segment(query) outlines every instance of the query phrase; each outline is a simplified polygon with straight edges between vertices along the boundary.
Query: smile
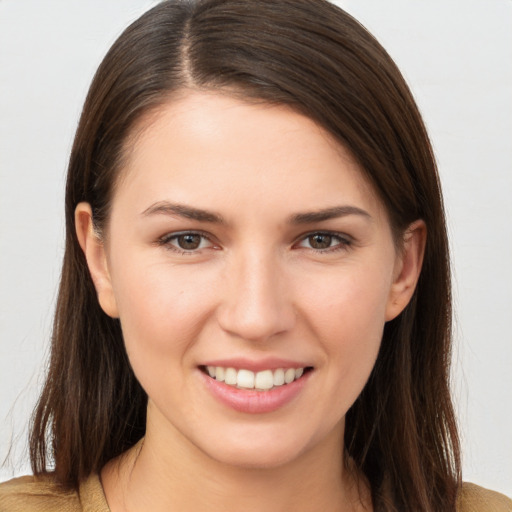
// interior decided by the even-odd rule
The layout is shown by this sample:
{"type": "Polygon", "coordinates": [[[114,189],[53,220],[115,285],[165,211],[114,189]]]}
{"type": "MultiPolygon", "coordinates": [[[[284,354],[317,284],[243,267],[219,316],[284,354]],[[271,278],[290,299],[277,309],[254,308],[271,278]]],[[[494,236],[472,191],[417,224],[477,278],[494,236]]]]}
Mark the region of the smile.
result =
{"type": "Polygon", "coordinates": [[[236,369],[232,367],[212,366],[207,366],[203,368],[211,378],[230,386],[240,389],[263,391],[267,391],[282,386],[290,384],[301,377],[305,372],[311,369],[310,367],[288,368],[281,368],[273,370],[269,369],[256,372],[246,369],[236,369]]]}

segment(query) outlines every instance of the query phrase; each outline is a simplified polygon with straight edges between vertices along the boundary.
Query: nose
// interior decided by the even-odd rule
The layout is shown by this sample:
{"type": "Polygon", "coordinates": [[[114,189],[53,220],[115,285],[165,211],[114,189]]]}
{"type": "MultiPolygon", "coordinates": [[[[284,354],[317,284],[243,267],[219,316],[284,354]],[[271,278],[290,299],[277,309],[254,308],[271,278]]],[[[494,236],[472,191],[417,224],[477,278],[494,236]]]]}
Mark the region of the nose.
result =
{"type": "Polygon", "coordinates": [[[253,251],[235,259],[229,267],[223,300],[219,305],[217,315],[218,321],[222,329],[231,335],[250,341],[265,341],[275,336],[291,330],[295,323],[296,316],[291,298],[291,290],[285,274],[282,270],[275,257],[253,251]]]}

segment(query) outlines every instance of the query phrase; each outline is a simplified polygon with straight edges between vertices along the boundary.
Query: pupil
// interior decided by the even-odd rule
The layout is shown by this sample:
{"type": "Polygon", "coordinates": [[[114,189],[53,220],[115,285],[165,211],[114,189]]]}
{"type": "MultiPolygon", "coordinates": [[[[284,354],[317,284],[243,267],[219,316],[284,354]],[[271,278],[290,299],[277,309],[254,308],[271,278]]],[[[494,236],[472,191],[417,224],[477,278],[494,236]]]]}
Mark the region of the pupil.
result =
{"type": "Polygon", "coordinates": [[[317,234],[310,237],[309,238],[310,246],[316,249],[324,249],[330,247],[332,239],[333,238],[329,235],[327,235],[317,234]]]}
{"type": "Polygon", "coordinates": [[[201,239],[200,235],[194,234],[185,234],[187,235],[182,235],[178,237],[178,244],[182,249],[189,250],[197,249],[199,247],[201,239]]]}

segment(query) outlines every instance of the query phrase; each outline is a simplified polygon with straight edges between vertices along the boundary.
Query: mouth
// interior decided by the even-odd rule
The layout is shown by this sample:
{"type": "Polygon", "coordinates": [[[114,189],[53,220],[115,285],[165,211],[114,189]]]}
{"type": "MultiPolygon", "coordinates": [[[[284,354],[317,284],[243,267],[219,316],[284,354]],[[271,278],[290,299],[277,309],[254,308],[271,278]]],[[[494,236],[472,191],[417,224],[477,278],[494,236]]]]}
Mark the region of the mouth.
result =
{"type": "Polygon", "coordinates": [[[232,367],[214,366],[201,366],[200,370],[211,378],[235,389],[251,390],[264,392],[286,386],[300,379],[306,374],[312,371],[313,367],[308,366],[306,367],[267,369],[255,372],[242,368],[237,369],[232,367]]]}

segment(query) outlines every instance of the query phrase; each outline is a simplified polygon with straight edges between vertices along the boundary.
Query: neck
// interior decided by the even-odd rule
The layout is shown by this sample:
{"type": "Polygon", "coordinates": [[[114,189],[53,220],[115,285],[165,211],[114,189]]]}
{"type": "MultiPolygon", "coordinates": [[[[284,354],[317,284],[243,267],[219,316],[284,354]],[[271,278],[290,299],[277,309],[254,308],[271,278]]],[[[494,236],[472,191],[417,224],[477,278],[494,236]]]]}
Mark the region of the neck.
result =
{"type": "Polygon", "coordinates": [[[175,435],[164,436],[149,423],[145,439],[127,452],[107,465],[102,472],[102,479],[111,512],[125,511],[136,512],[146,510],[158,511],[177,510],[184,512],[216,512],[220,510],[227,512],[243,510],[247,512],[290,511],[298,512],[371,510],[371,502],[367,488],[350,465],[343,464],[343,430],[338,428],[325,438],[314,449],[300,455],[292,461],[277,466],[262,468],[240,467],[222,463],[209,457],[186,439],[175,435]]]}

